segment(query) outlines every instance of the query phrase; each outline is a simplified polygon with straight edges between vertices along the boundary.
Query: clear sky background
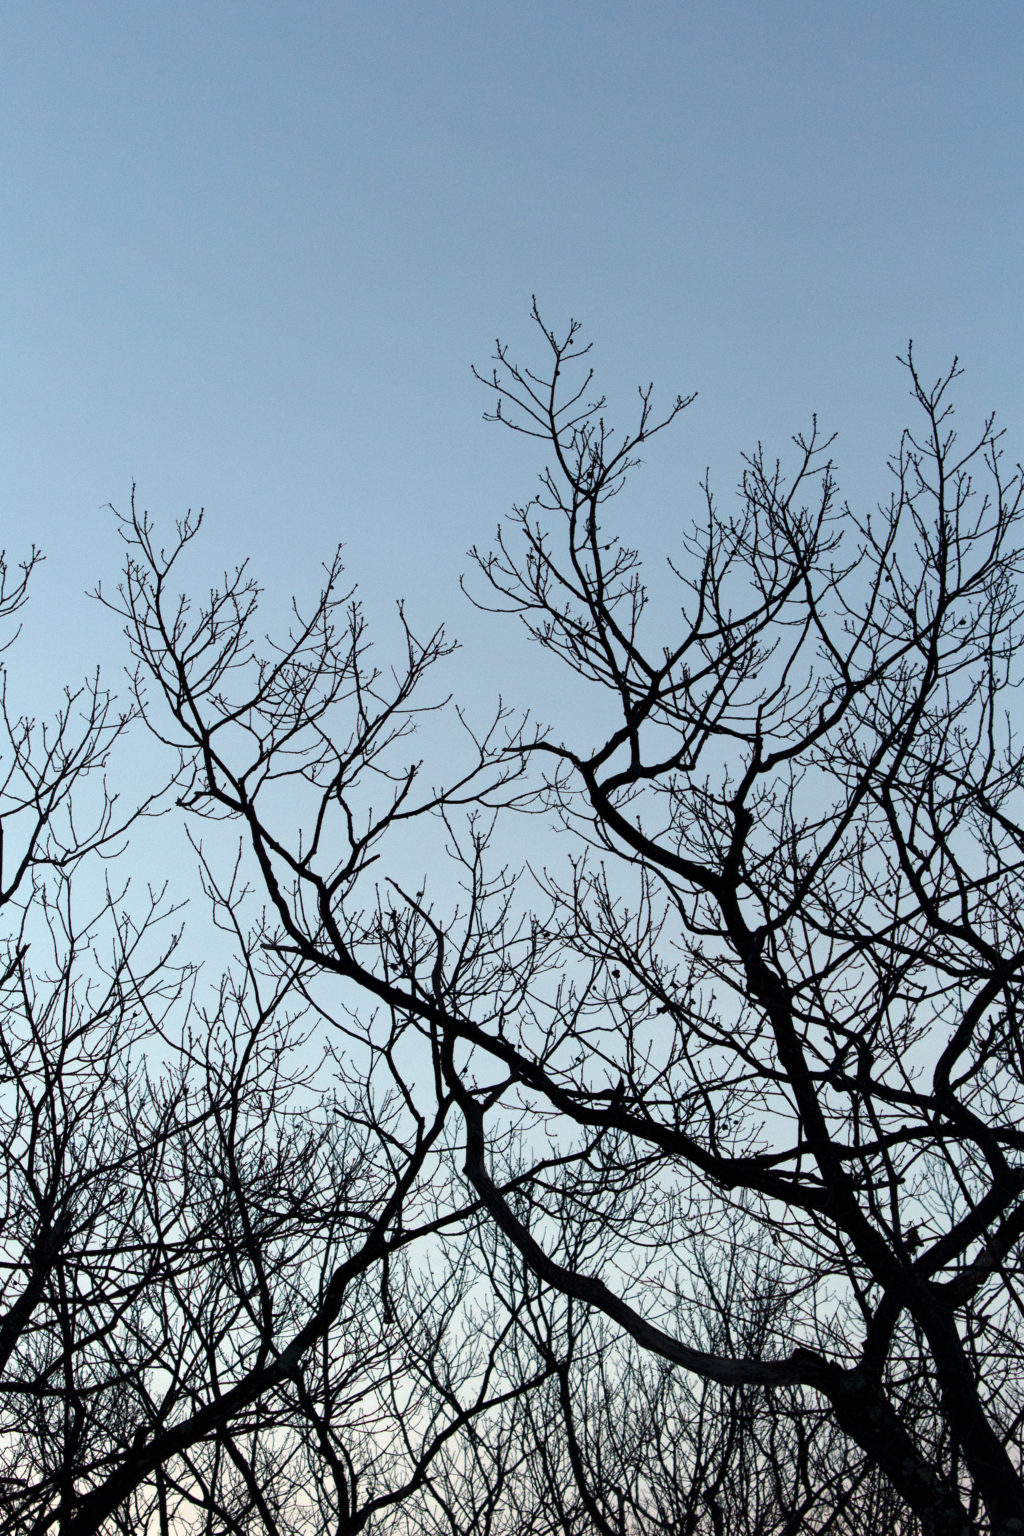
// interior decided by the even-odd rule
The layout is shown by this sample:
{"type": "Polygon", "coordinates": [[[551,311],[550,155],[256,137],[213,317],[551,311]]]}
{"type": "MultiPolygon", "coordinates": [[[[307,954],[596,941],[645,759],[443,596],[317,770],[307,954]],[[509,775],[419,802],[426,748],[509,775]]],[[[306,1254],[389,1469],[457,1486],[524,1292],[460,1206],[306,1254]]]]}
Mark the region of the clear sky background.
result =
{"type": "Polygon", "coordinates": [[[126,504],[133,479],[146,506],[168,522],[199,503],[209,509],[208,567],[248,554],[275,593],[312,585],[318,562],[339,539],[375,611],[403,593],[421,624],[448,617],[470,645],[482,688],[517,690],[501,673],[502,651],[457,594],[465,554],[535,482],[537,456],[480,420],[487,399],[469,375],[499,334],[528,356],[530,294],[557,325],[571,313],[584,320],[604,387],[628,409],[638,381],[701,396],[671,440],[661,439],[629,512],[641,543],[665,550],[707,464],[725,498],[737,482],[740,451],[759,438],[782,449],[814,411],[837,432],[842,483],[860,504],[886,495],[884,462],[909,411],[896,357],[911,336],[929,374],[961,354],[965,417],[997,407],[1017,457],[1023,440],[1021,0],[633,0],[520,0],[516,5],[405,0],[8,1],[2,8],[2,540],[15,558],[34,538],[47,554],[30,631],[39,679],[78,677],[95,655],[117,666],[116,633],[82,595],[119,560],[105,503],[126,504]]]}

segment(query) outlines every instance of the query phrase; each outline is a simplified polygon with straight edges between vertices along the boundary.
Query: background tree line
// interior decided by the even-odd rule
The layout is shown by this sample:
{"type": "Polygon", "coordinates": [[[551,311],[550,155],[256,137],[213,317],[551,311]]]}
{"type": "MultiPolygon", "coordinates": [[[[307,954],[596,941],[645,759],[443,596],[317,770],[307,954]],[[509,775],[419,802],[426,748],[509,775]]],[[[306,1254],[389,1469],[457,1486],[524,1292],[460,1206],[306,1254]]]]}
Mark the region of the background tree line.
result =
{"type": "MultiPolygon", "coordinates": [[[[525,369],[500,346],[487,374],[496,420],[541,444],[541,489],[475,558],[470,598],[519,621],[588,704],[577,739],[503,705],[485,728],[444,699],[445,632],[417,635],[401,610],[400,646],[379,663],[337,556],[284,637],[261,639],[257,586],[243,565],[197,602],[179,588],[202,518],[188,516],[166,542],[136,506],[120,520],[128,553],[121,587],[100,596],[123,620],[134,663],[128,706],[90,683],[43,724],[4,708],[0,897],[5,915],[0,1081],[4,1207],[0,1259],[0,1529],[13,1532],[540,1533],[1024,1532],[1019,1249],[1024,1232],[1022,758],[1011,712],[1019,682],[1021,473],[1007,474],[992,419],[964,445],[950,425],[956,366],[932,385],[905,359],[917,418],[893,456],[891,496],[869,514],[841,503],[826,440],[814,425],[783,466],[758,447],[727,510],[705,489],[668,562],[645,582],[622,493],[645,445],[690,403],[657,416],[647,388],[630,431],[612,432],[574,324],[560,335],[537,319],[545,361],[525,369]],[[218,983],[188,955],[195,917],[130,852],[140,819],[181,810],[227,964],[218,983]],[[167,775],[124,808],[124,737],[146,725],[162,746],[167,775]],[[414,731],[440,716],[463,761],[440,785],[415,757],[414,731]]],[[[36,555],[0,588],[11,638],[36,555]]]]}

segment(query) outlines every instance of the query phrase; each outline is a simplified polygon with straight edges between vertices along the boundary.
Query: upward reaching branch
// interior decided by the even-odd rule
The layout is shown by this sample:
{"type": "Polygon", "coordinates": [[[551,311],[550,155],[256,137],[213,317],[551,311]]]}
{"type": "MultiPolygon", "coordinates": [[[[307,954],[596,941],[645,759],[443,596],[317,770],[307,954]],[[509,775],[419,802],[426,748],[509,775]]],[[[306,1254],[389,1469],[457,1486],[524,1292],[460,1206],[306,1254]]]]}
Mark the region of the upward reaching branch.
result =
{"type": "MultiPolygon", "coordinates": [[[[871,511],[841,503],[829,438],[815,422],[784,460],[752,452],[728,512],[703,485],[688,529],[655,584],[614,526],[645,445],[693,400],[658,415],[647,387],[630,431],[614,431],[576,324],[556,333],[536,313],[544,363],[527,369],[500,344],[488,374],[493,419],[547,448],[539,492],[476,558],[476,606],[517,617],[585,703],[560,728],[529,730],[502,706],[483,732],[453,712],[465,762],[438,788],[412,738],[449,706],[430,681],[453,647],[439,628],[421,640],[400,608],[398,662],[379,666],[337,557],[278,643],[253,634],[259,592],[243,565],[196,607],[173,590],[200,524],[188,518],[166,552],[141,511],[123,521],[130,559],[118,598],[135,660],[135,706],[175,757],[179,807],[192,820],[209,902],[239,958],[213,1002],[192,998],[190,972],[145,969],[120,922],[117,959],[83,1013],[71,915],[47,1012],[18,937],[4,971],[21,1034],[8,1051],[10,1186],[23,1191],[0,1343],[9,1402],[48,1391],[61,1416],[56,1472],[35,1475],[24,1416],[8,1466],[20,1513],[77,1533],[200,1507],[210,1522],[279,1526],[305,1455],[318,1502],[309,1529],[356,1531],[376,1516],[454,1532],[515,1522],[548,1532],[881,1530],[1023,1536],[1021,1243],[1023,1238],[1024,761],[1010,709],[1022,679],[1022,490],[990,419],[966,445],[953,432],[955,366],[931,385],[906,357],[917,425],[899,440],[888,496],[871,511]],[[120,1398],[106,1352],[127,1328],[132,1369],[120,1398]],[[218,822],[242,840],[228,877],[216,874],[218,822]],[[860,1489],[860,1513],[840,1508],[842,1488],[860,1489]]],[[[69,871],[50,816],[73,776],[101,763],[107,718],[100,709],[86,754],[14,747],[26,833],[11,890],[37,870],[69,871]]],[[[100,852],[118,823],[110,811],[87,847],[100,852]]]]}

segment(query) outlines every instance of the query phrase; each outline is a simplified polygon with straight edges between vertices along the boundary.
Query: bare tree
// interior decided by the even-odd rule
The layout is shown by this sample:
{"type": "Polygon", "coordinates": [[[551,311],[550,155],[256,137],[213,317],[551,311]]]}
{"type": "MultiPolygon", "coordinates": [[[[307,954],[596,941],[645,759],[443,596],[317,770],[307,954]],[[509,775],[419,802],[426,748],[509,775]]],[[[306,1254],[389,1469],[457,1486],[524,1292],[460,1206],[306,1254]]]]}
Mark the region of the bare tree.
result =
{"type": "MultiPolygon", "coordinates": [[[[197,843],[209,920],[202,948],[227,968],[212,982],[186,958],[182,908],[152,883],[140,899],[120,874],[141,818],[167,808],[168,787],[124,810],[108,779],[119,771],[111,755],[132,721],[96,683],[68,696],[54,723],[37,725],[4,706],[3,780],[0,784],[0,904],[6,924],[0,968],[0,1168],[4,1184],[0,1246],[0,1530],[7,1532],[257,1532],[336,1536],[394,1520],[406,1504],[433,1500],[432,1467],[459,1464],[451,1449],[476,1421],[532,1385],[499,1370],[503,1328],[471,1334],[463,1325],[476,1279],[468,1260],[474,1201],[449,1179],[451,1095],[416,1088],[417,1061],[403,1058],[404,1019],[365,1029],[301,957],[272,944],[233,855],[219,875],[197,843]]],[[[297,693],[308,724],[319,678],[341,687],[345,669],[323,631],[312,667],[299,647],[260,681],[274,751],[286,758],[291,738],[273,738],[281,701],[297,693]]],[[[391,716],[401,721],[402,678],[375,722],[364,682],[357,678],[358,751],[371,758],[391,716]]],[[[217,611],[200,617],[194,661],[219,686],[217,611]]],[[[33,557],[16,581],[0,566],[0,614],[9,618],[24,600],[33,557]]],[[[171,780],[176,795],[194,801],[195,787],[171,780]]]]}
{"type": "MultiPolygon", "coordinates": [[[[1024,1513],[1016,1453],[1021,1408],[1015,1251],[1024,1227],[1020,1130],[1020,755],[1007,709],[1017,677],[1020,473],[1006,481],[991,420],[965,451],[951,431],[948,395],[956,367],[930,388],[906,359],[924,430],[902,438],[891,500],[867,518],[837,504],[834,474],[818,430],[796,441],[796,469],[788,476],[760,450],[747,462],[738,514],[724,517],[711,498],[676,562],[683,612],[667,644],[649,644],[650,608],[635,553],[602,527],[602,505],[622,488],[640,443],[660,429],[644,392],[638,429],[617,444],[583,389],[562,394],[563,370],[580,355],[574,327],[563,340],[545,332],[554,365],[543,380],[515,367],[501,348],[490,380],[503,421],[547,442],[555,457],[536,504],[517,515],[518,549],[507,536],[480,564],[499,602],[520,615],[541,644],[616,700],[619,723],[583,750],[549,738],[530,747],[554,763],[546,791],[563,822],[619,869],[581,860],[567,883],[547,882],[554,909],[545,936],[577,957],[571,1001],[551,1009],[550,1036],[587,1047],[581,1061],[527,1079],[542,1103],[649,1156],[692,1198],[739,1211],[778,1244],[785,1285],[803,1292],[802,1327],[778,1338],[790,1354],[697,1349],[600,1276],[559,1260],[493,1190],[486,1163],[485,1104],[449,1070],[468,1127],[470,1176],[503,1230],[547,1282],[603,1310],[649,1350],[720,1383],[813,1388],[845,1434],[884,1472],[928,1530],[1017,1530],[1024,1513]],[[977,1344],[978,1316],[1001,1337],[1001,1371],[987,1371],[977,1344]],[[930,1385],[932,1412],[918,1413],[907,1386],[930,1385]],[[558,545],[541,518],[561,521],[558,545]]],[[[644,1221],[637,1241],[658,1240],[644,1221]]]]}
{"type": "MultiPolygon", "coordinates": [[[[721,1393],[751,1467],[777,1461],[753,1402],[785,1406],[770,1422],[790,1436],[788,1501],[795,1518],[834,1519],[842,1482],[859,1485],[890,1522],[894,1493],[924,1533],[1022,1532],[1019,1242],[1024,1234],[1024,1139],[1021,1131],[1022,759],[1010,711],[1019,677],[1021,474],[1007,476],[992,421],[964,448],[950,427],[955,367],[931,386],[906,358],[919,427],[900,440],[890,498],[869,514],[839,504],[829,438],[798,436],[790,470],[758,451],[747,460],[736,507],[723,512],[709,491],[670,563],[676,598],[643,584],[639,556],[604,521],[648,442],[689,403],[658,419],[645,389],[634,429],[618,438],[606,422],[573,324],[563,336],[543,328],[547,366],[524,370],[499,346],[488,384],[501,422],[538,440],[550,458],[538,495],[477,561],[487,585],[476,602],[519,616],[531,636],[594,698],[588,741],[498,721],[473,739],[465,775],[446,790],[421,791],[418,767],[394,768],[392,754],[414,721],[413,689],[446,651],[440,632],[421,644],[405,628],[405,660],[389,693],[367,662],[359,610],[345,611],[333,565],[322,600],[282,648],[254,658],[247,633],[255,594],[242,575],[228,579],[193,626],[167,590],[177,551],[162,557],[142,516],[127,525],[134,552],[123,597],[148,720],[183,756],[188,809],[240,825],[276,924],[268,952],[317,984],[351,988],[378,1021],[359,1025],[410,1105],[432,1083],[439,1125],[461,1116],[465,1174],[479,1203],[537,1283],[573,1306],[573,1330],[601,1315],[645,1355],[721,1393]],[[490,850],[525,810],[551,817],[569,834],[536,860],[535,899],[490,850]],[[403,828],[415,821],[439,829],[463,894],[398,876],[403,828]],[[751,1256],[720,1310],[722,1273],[692,1259],[720,1240],[751,1256]],[[779,1306],[766,1330],[751,1329],[757,1266],[770,1251],[779,1306]],[[824,1423],[831,1439],[811,1481],[812,1441],[824,1423]],[[344,731],[327,722],[340,704],[350,711],[344,731]]],[[[593,1437],[612,1417],[598,1406],[565,1445],[584,1515],[596,1528],[641,1529],[658,1499],[623,1488],[621,1508],[592,1486],[593,1437]]],[[[548,1366],[563,1382],[576,1357],[547,1340],[548,1366]]],[[[714,1471],[704,1480],[703,1529],[716,1530],[714,1471]]],[[[387,1214],[394,1225],[406,1186],[398,1179],[387,1214]]],[[[415,1137],[399,1161],[421,1175],[415,1137]]]]}

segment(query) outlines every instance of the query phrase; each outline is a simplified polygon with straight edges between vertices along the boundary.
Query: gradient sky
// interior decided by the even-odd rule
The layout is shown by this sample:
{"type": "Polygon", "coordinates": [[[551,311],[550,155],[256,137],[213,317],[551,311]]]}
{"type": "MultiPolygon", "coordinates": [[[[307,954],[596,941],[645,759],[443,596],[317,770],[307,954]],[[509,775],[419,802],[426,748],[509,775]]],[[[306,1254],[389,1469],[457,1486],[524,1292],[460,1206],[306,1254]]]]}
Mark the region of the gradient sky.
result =
{"type": "MultiPolygon", "coordinates": [[[[528,357],[530,294],[556,325],[571,313],[584,321],[604,387],[628,406],[636,383],[655,378],[666,397],[698,388],[700,399],[636,484],[640,542],[664,549],[706,466],[725,497],[738,480],[739,452],[759,438],[782,449],[815,410],[837,432],[842,484],[860,501],[886,495],[884,462],[907,415],[906,384],[894,360],[911,336],[929,374],[961,354],[965,419],[997,407],[1018,457],[1022,408],[1021,0],[675,0],[521,0],[513,6],[404,0],[159,0],[7,3],[2,7],[2,540],[15,558],[34,538],[47,553],[29,633],[40,680],[77,677],[95,655],[117,666],[116,632],[82,594],[119,560],[106,503],[126,504],[133,479],[146,506],[169,523],[191,504],[209,509],[208,570],[248,553],[274,593],[311,585],[319,561],[339,539],[374,609],[405,593],[421,624],[448,617],[471,642],[481,624],[457,595],[464,555],[535,482],[536,454],[480,421],[487,400],[469,373],[501,335],[528,357]]],[[[501,651],[472,648],[492,688],[501,651]]]]}

